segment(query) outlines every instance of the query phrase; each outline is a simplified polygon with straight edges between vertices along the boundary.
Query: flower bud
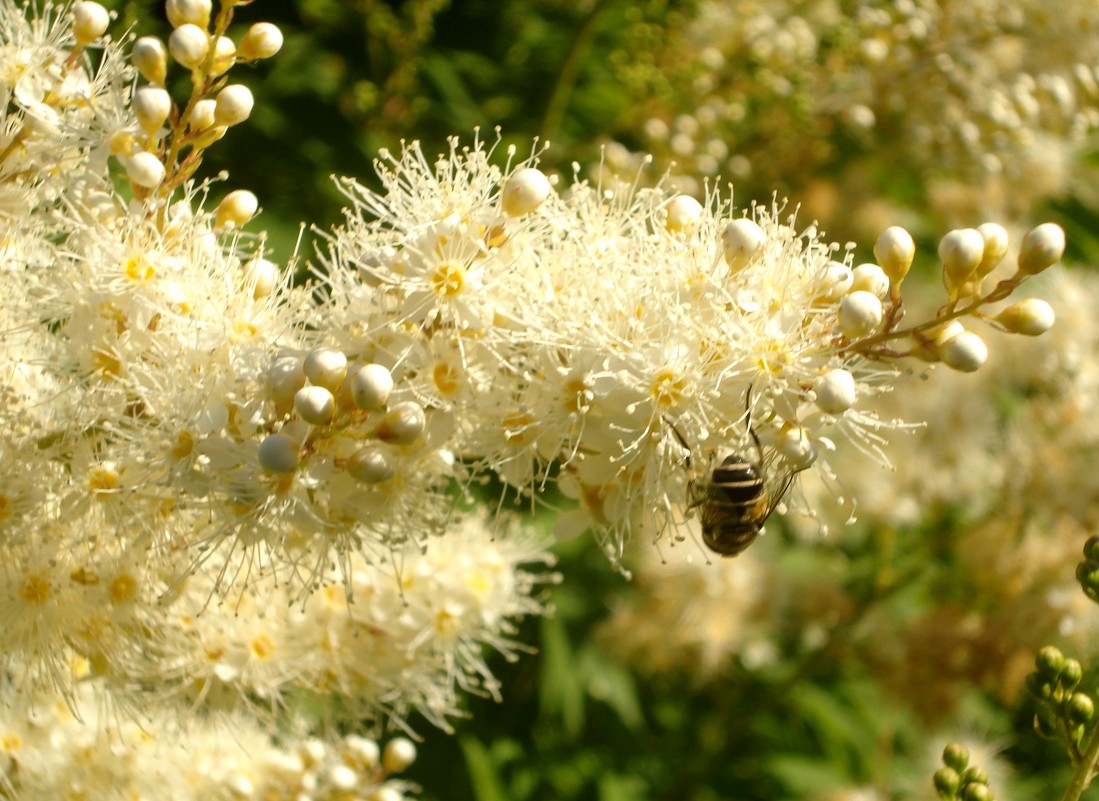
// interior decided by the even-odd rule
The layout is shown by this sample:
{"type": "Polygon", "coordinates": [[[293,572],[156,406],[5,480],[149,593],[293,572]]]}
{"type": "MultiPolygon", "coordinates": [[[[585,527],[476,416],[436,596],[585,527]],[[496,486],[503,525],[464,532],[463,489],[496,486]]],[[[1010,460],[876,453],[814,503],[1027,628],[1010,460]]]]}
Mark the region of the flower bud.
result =
{"type": "Polygon", "coordinates": [[[407,738],[400,737],[390,740],[385,746],[382,759],[383,767],[387,773],[398,773],[406,769],[415,761],[417,754],[416,748],[413,742],[407,738]]]}
{"type": "Polygon", "coordinates": [[[722,242],[725,260],[730,268],[730,272],[734,274],[749,266],[762,256],[766,244],[765,235],[761,227],[755,222],[747,218],[739,218],[728,223],[722,231],[722,242]]]}
{"type": "Polygon", "coordinates": [[[977,334],[967,331],[963,331],[950,339],[941,349],[941,358],[943,362],[953,369],[963,372],[973,372],[979,369],[985,362],[988,356],[987,348],[983,341],[977,334]]]}
{"type": "Polygon", "coordinates": [[[246,284],[252,286],[252,297],[257,300],[270,296],[278,284],[280,272],[278,265],[264,258],[257,256],[247,262],[243,268],[244,279],[246,284]]]}
{"type": "Polygon", "coordinates": [[[854,339],[867,335],[881,324],[883,316],[883,308],[881,300],[873,293],[863,290],[857,290],[843,297],[839,305],[838,318],[841,331],[848,339],[854,339]]]}
{"type": "Polygon", "coordinates": [[[125,160],[124,164],[128,179],[138,186],[148,189],[156,188],[164,179],[166,172],[163,164],[156,155],[146,152],[140,152],[125,160]]]}
{"type": "Polygon", "coordinates": [[[255,194],[247,190],[234,190],[225,196],[219,204],[216,211],[215,220],[216,227],[229,227],[238,228],[244,225],[252,219],[258,210],[258,199],[255,194]]]}
{"type": "Polygon", "coordinates": [[[665,226],[669,232],[676,233],[693,234],[698,228],[702,215],[703,207],[696,199],[688,195],[677,195],[668,202],[665,208],[666,217],[665,226]]]}
{"type": "Polygon", "coordinates": [[[1021,245],[1018,261],[1018,273],[1025,275],[1033,275],[1041,272],[1062,258],[1065,248],[1065,233],[1059,225],[1052,223],[1044,223],[1031,230],[1025,235],[1021,245]]]}
{"type": "Polygon", "coordinates": [[[242,38],[237,48],[237,53],[240,58],[246,60],[253,60],[269,58],[277,53],[283,45],[283,35],[276,25],[266,22],[259,22],[252,25],[242,38]]]}
{"type": "Polygon", "coordinates": [[[852,271],[853,282],[850,288],[854,291],[867,291],[880,299],[885,298],[889,290],[889,280],[884,271],[878,264],[866,263],[855,267],[852,271]]]}
{"type": "Polygon", "coordinates": [[[168,40],[168,48],[173,58],[182,66],[190,70],[195,70],[203,64],[209,51],[210,38],[206,31],[193,24],[184,24],[174,29],[168,40]]]}
{"type": "Polygon", "coordinates": [[[984,248],[981,261],[976,270],[977,276],[981,278],[989,274],[1002,260],[1007,253],[1009,241],[1008,233],[1001,225],[989,222],[980,225],[977,229],[984,241],[984,248]]]}
{"type": "Polygon", "coordinates": [[[775,441],[775,448],[786,460],[794,470],[804,470],[810,466],[816,461],[818,454],[816,445],[812,440],[807,430],[799,426],[788,424],[783,425],[775,441]]]}
{"type": "Polygon", "coordinates": [[[1083,554],[1087,559],[1099,562],[1099,535],[1091,535],[1085,542],[1083,549],[1083,554]]]}
{"type": "Polygon", "coordinates": [[[970,756],[968,749],[961,743],[954,742],[947,745],[944,749],[942,756],[942,760],[944,765],[960,773],[964,771],[967,767],[969,762],[970,756]]]}
{"type": "Polygon", "coordinates": [[[217,76],[222,74],[229,70],[233,65],[235,61],[237,50],[235,43],[230,38],[223,36],[219,36],[214,45],[214,57],[211,69],[211,75],[217,76]]]}
{"type": "Polygon", "coordinates": [[[295,409],[300,417],[307,422],[314,425],[326,425],[331,422],[335,414],[336,406],[335,399],[331,391],[322,386],[311,385],[302,387],[295,395],[294,402],[295,409]]]}
{"type": "Polygon", "coordinates": [[[1064,660],[1063,666],[1060,672],[1059,679],[1063,687],[1068,690],[1074,689],[1080,682],[1083,676],[1082,666],[1077,660],[1069,658],[1064,660]]]}
{"type": "Polygon", "coordinates": [[[1055,314],[1050,304],[1039,298],[1030,298],[1009,306],[998,314],[995,319],[1009,332],[1021,334],[1028,336],[1037,336],[1047,331],[1054,324],[1055,314]]]}
{"type": "Polygon", "coordinates": [[[405,401],[392,407],[375,429],[374,434],[380,440],[399,445],[407,445],[416,442],[422,435],[426,428],[426,417],[423,407],[413,401],[405,401]]]}
{"type": "Polygon", "coordinates": [[[354,453],[348,460],[346,466],[347,472],[356,480],[370,484],[376,484],[388,480],[396,473],[396,462],[384,447],[375,444],[365,446],[354,453]]]}
{"type": "Polygon", "coordinates": [[[211,0],[167,0],[165,8],[168,19],[173,28],[177,28],[186,24],[191,24],[204,29],[208,27],[210,21],[212,10],[211,0]]]}
{"type": "Polygon", "coordinates": [[[204,130],[215,126],[215,115],[216,101],[212,99],[208,98],[196,102],[192,109],[191,115],[188,122],[189,128],[192,132],[204,130]]]}
{"type": "Polygon", "coordinates": [[[945,767],[936,771],[933,776],[933,782],[937,792],[942,796],[940,797],[954,799],[961,784],[961,779],[959,774],[954,770],[949,767],[945,767]]]}
{"type": "Polygon", "coordinates": [[[962,801],[993,801],[993,795],[987,784],[978,782],[971,782],[966,784],[962,794],[962,801]]]}
{"type": "Polygon", "coordinates": [[[502,192],[502,205],[506,214],[513,217],[519,217],[537,208],[548,198],[552,188],[549,180],[546,175],[536,168],[524,168],[513,174],[507,181],[502,192]]]}
{"type": "Polygon", "coordinates": [[[962,779],[963,783],[968,783],[972,784],[987,785],[989,778],[986,770],[979,766],[969,766],[962,772],[962,779]]]}
{"type": "Polygon", "coordinates": [[[814,290],[816,301],[829,305],[840,300],[850,292],[853,282],[853,272],[849,267],[839,262],[832,261],[816,279],[814,290]]]}
{"type": "Polygon", "coordinates": [[[278,433],[267,436],[258,447],[258,460],[262,469],[269,473],[288,474],[295,472],[299,464],[299,449],[297,443],[286,434],[278,433]]]}
{"type": "Polygon", "coordinates": [[[939,241],[938,254],[943,264],[943,279],[948,291],[954,293],[973,276],[981,262],[984,252],[984,239],[977,229],[967,228],[950,231],[939,241]]]}
{"type": "Polygon", "coordinates": [[[358,370],[352,379],[351,388],[352,401],[356,407],[369,411],[380,410],[384,407],[393,388],[394,382],[390,371],[381,364],[367,364],[358,370]]]}
{"type": "Polygon", "coordinates": [[[167,119],[171,111],[171,98],[166,90],[158,86],[143,86],[136,89],[133,93],[131,105],[142,129],[148,134],[153,134],[167,119]]]}
{"type": "Polygon", "coordinates": [[[131,51],[131,61],[142,77],[154,85],[163,86],[166,80],[167,62],[167,53],[164,43],[158,38],[154,36],[143,36],[135,41],[131,51]]]}
{"type": "Polygon", "coordinates": [[[814,388],[817,406],[827,413],[836,415],[841,414],[854,405],[857,398],[856,384],[851,373],[844,369],[837,368],[830,370],[817,378],[814,382],[814,388]]]}
{"type": "Polygon", "coordinates": [[[307,354],[304,363],[304,371],[310,382],[316,385],[325,387],[333,392],[337,391],[340,385],[346,376],[347,368],[347,359],[345,354],[338,349],[321,347],[314,349],[307,354]]]}
{"type": "Polygon", "coordinates": [[[247,87],[241,84],[232,84],[225,87],[217,94],[214,117],[216,125],[227,127],[243,122],[250,116],[254,103],[253,95],[247,87]]]}
{"type": "Polygon", "coordinates": [[[1054,679],[1060,674],[1064,667],[1065,663],[1065,659],[1061,651],[1054,646],[1045,646],[1039,650],[1035,660],[1035,665],[1038,672],[1044,677],[1048,679],[1054,679]]]}
{"type": "Polygon", "coordinates": [[[109,25],[110,17],[106,9],[99,3],[82,0],[73,4],[72,8],[73,22],[73,35],[78,45],[86,46],[105,33],[109,25]]]}
{"type": "Polygon", "coordinates": [[[915,244],[911,236],[903,227],[893,226],[886,229],[878,238],[874,246],[875,257],[892,284],[895,288],[899,286],[909,271],[915,255],[915,244]]]}
{"type": "Polygon", "coordinates": [[[1093,700],[1087,695],[1083,693],[1074,693],[1070,698],[1067,705],[1067,710],[1070,720],[1076,723],[1085,723],[1091,720],[1095,713],[1095,708],[1093,700]]]}
{"type": "Polygon", "coordinates": [[[295,356],[285,355],[276,358],[269,367],[267,373],[267,383],[270,388],[272,397],[277,402],[289,402],[306,383],[306,377],[301,360],[295,356]]]}

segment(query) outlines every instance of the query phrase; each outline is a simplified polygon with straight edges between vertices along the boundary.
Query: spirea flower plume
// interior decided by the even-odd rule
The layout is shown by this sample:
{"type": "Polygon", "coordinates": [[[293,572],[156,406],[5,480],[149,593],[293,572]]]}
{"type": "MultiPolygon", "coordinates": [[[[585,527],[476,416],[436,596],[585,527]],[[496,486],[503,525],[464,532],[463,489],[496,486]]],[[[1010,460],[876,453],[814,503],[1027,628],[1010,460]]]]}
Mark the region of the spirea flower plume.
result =
{"type": "MultiPolygon", "coordinates": [[[[513,149],[503,170],[490,163],[491,149],[478,140],[464,148],[456,140],[432,165],[415,142],[379,160],[380,193],[351,180],[340,183],[351,204],[345,225],[331,234],[320,274],[327,294],[312,325],[352,362],[383,365],[394,378],[394,393],[421,405],[428,420],[448,420],[443,442],[471,477],[489,471],[528,496],[554,480],[579,506],[560,518],[561,533],[591,527],[613,559],[641,519],[657,515],[656,537],[683,538],[684,528],[669,525],[676,509],[697,504],[696,486],[719,455],[751,451],[758,436],[768,473],[790,475],[808,467],[840,437],[884,461],[885,433],[898,424],[875,416],[864,400],[891,389],[900,377],[897,360],[913,352],[964,371],[978,368],[979,335],[956,329],[934,342],[930,332],[1009,294],[1028,274],[1022,270],[985,292],[979,282],[1005,254],[990,252],[988,268],[978,274],[986,239],[977,231],[973,266],[948,254],[943,265],[950,294],[933,320],[901,328],[901,284],[915,253],[911,237],[900,228],[887,230],[876,247],[882,263],[854,266],[853,248],[826,243],[813,225],[801,230],[783,204],[739,211],[713,191],[701,202],[635,184],[591,184],[575,176],[567,188],[538,170],[538,153],[515,165],[513,149]]],[[[967,231],[947,235],[970,242],[967,231]]]]}

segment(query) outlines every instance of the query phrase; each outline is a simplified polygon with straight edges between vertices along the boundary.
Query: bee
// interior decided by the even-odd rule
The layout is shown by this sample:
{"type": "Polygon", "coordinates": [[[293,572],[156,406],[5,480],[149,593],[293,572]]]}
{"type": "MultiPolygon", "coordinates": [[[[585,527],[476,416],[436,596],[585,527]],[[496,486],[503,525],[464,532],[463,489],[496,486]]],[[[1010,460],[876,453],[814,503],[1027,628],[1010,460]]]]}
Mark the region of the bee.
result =
{"type": "MultiPolygon", "coordinates": [[[[755,459],[751,460],[740,454],[730,454],[710,470],[707,479],[699,481],[692,477],[688,485],[688,510],[698,508],[703,541],[710,550],[724,557],[732,557],[741,553],[755,541],[765,523],[788,491],[795,477],[804,467],[787,469],[779,478],[769,478],[761,442],[751,424],[750,387],[746,399],[746,427],[754,445],[755,459]]],[[[690,449],[681,434],[672,426],[673,432],[690,454],[690,449]]],[[[691,469],[689,455],[686,466],[691,469]]]]}

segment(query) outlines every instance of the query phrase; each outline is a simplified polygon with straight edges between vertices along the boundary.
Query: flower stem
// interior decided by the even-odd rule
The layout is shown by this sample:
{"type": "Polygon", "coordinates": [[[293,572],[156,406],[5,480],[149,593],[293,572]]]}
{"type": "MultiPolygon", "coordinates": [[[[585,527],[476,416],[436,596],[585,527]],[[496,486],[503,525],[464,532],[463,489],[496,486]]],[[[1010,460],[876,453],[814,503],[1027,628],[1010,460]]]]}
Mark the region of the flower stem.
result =
{"type": "Polygon", "coordinates": [[[1088,787],[1095,775],[1097,762],[1099,762],[1099,724],[1093,728],[1089,739],[1086,750],[1077,764],[1076,770],[1070,783],[1061,801],[1078,801],[1084,791],[1088,787]]]}

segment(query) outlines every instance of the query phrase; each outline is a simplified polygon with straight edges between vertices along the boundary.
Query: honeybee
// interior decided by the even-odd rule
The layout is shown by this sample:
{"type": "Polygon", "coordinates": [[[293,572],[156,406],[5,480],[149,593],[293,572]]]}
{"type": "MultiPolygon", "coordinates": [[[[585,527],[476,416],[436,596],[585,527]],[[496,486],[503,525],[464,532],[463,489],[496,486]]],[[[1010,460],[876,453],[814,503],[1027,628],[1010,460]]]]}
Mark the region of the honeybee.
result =
{"type": "MultiPolygon", "coordinates": [[[[704,480],[690,479],[688,486],[688,510],[698,508],[703,542],[711,550],[724,557],[732,557],[741,553],[755,541],[765,523],[788,491],[796,474],[806,467],[786,469],[780,477],[768,477],[769,463],[765,463],[763,449],[758,436],[750,424],[750,388],[746,401],[748,408],[746,426],[755,448],[755,461],[740,454],[729,454],[712,469],[704,480]]],[[[674,433],[690,454],[690,449],[681,434],[672,426],[674,433]]],[[[689,455],[686,466],[691,469],[689,455]]]]}

